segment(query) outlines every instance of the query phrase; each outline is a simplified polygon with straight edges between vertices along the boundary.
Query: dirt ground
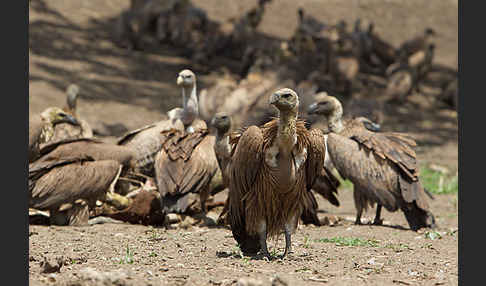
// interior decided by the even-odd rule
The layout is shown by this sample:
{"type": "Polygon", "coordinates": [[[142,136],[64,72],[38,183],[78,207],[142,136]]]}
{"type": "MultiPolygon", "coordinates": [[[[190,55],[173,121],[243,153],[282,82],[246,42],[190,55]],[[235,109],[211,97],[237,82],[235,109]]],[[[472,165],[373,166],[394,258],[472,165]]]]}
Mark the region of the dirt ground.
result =
{"type": "MultiPolygon", "coordinates": [[[[238,279],[249,277],[258,281],[239,281],[244,285],[392,285],[458,285],[458,223],[457,194],[439,195],[430,203],[439,228],[431,233],[410,231],[402,213],[383,212],[385,226],[356,226],[352,223],[355,213],[351,191],[343,188],[338,195],[342,206],[336,208],[319,197],[320,209],[327,212],[319,215],[342,218],[335,226],[301,226],[293,237],[293,254],[288,258],[269,261],[240,257],[230,230],[226,228],[193,227],[188,229],[165,229],[126,224],[99,224],[88,227],[29,226],[29,280],[32,285],[234,285],[238,279]],[[64,264],[58,273],[41,273],[44,258],[51,260],[63,256],[64,264]],[[323,242],[339,238],[355,239],[353,245],[323,242]]],[[[167,110],[179,105],[179,93],[175,83],[177,73],[188,66],[198,74],[198,88],[209,87],[215,80],[215,74],[201,72],[188,61],[169,49],[151,52],[130,52],[113,45],[111,33],[114,18],[129,5],[129,0],[41,1],[31,0],[29,6],[29,114],[35,114],[50,106],[63,106],[65,102],[64,90],[72,81],[80,85],[79,114],[98,130],[116,135],[161,119],[167,110]]],[[[396,46],[430,26],[438,32],[435,62],[458,69],[458,29],[457,0],[411,1],[396,0],[306,1],[278,0],[270,4],[260,27],[261,32],[285,39],[293,32],[297,19],[296,8],[300,5],[313,16],[331,24],[343,19],[352,24],[358,16],[366,21],[373,20],[377,32],[396,46]]],[[[419,97],[386,114],[383,129],[413,133],[419,144],[418,155],[422,163],[442,165],[455,174],[458,167],[458,129],[456,112],[442,108],[432,108],[419,97]]],[[[193,0],[196,5],[205,9],[211,18],[220,21],[239,15],[254,5],[256,0],[233,1],[193,0]]],[[[281,236],[277,241],[270,241],[270,251],[276,248],[277,253],[283,253],[284,242],[281,236]]],[[[372,210],[366,214],[367,219],[374,217],[372,210]]]]}

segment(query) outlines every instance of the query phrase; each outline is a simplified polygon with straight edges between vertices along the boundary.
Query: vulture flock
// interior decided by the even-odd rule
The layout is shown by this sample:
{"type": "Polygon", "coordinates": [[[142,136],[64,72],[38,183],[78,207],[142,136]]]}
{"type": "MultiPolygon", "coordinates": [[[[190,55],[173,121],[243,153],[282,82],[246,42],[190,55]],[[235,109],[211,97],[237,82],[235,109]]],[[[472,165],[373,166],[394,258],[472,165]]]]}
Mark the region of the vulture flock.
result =
{"type": "Polygon", "coordinates": [[[431,62],[435,45],[429,41],[435,33],[429,28],[422,37],[405,43],[397,50],[382,40],[373,30],[372,23],[364,32],[357,21],[353,32],[348,33],[344,22],[331,27],[298,10],[299,26],[290,40],[274,44],[275,40],[261,37],[256,31],[268,0],[262,0],[241,19],[232,21],[230,32],[220,25],[208,19],[204,11],[183,0],[132,0],[130,9],[121,15],[116,27],[118,43],[134,49],[144,49],[143,36],[151,32],[159,41],[181,46],[197,61],[210,59],[216,54],[237,58],[243,63],[239,82],[228,76],[226,81],[199,92],[195,73],[187,68],[178,73],[176,83],[181,91],[182,106],[167,111],[167,119],[128,132],[112,143],[94,137],[90,125],[75,112],[79,86],[72,84],[66,89],[67,103],[64,108],[50,107],[38,115],[31,116],[29,123],[29,215],[49,212],[49,224],[66,225],[88,225],[90,217],[105,216],[132,223],[166,225],[170,223],[169,214],[182,214],[205,218],[209,208],[219,205],[212,199],[223,190],[228,190],[220,204],[223,208],[216,223],[228,226],[243,253],[271,258],[266,240],[284,233],[285,239],[284,257],[291,252],[291,238],[299,223],[321,225],[318,215],[317,193],[334,206],[340,206],[337,196],[340,182],[335,173],[352,182],[357,224],[361,224],[362,213],[376,204],[375,226],[382,224],[381,211],[383,206],[389,212],[402,211],[411,230],[436,226],[428,201],[434,197],[421,185],[414,140],[408,134],[393,132],[380,132],[380,116],[373,112],[380,104],[369,104],[367,113],[349,111],[354,116],[343,116],[343,109],[354,109],[320,88],[323,79],[329,88],[342,85],[342,93],[373,82],[383,84],[385,96],[390,96],[399,90],[402,97],[418,86],[434,68],[431,62]],[[306,75],[296,60],[310,63],[317,72],[306,75]],[[292,69],[301,80],[281,80],[292,69]],[[266,68],[277,63],[284,68],[272,73],[266,68]]]}

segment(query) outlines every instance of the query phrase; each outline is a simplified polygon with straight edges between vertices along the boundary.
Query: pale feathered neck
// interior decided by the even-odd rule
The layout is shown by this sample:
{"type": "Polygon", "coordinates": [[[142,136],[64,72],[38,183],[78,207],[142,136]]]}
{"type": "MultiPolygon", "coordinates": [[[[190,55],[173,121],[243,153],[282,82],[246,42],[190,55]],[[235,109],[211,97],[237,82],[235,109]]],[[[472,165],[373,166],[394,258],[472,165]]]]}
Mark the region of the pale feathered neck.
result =
{"type": "Polygon", "coordinates": [[[278,128],[277,141],[282,152],[289,154],[291,153],[293,148],[297,142],[296,129],[297,118],[298,116],[297,107],[293,110],[285,111],[279,111],[279,119],[278,128]]]}
{"type": "Polygon", "coordinates": [[[341,131],[345,128],[344,127],[342,120],[343,111],[342,106],[339,102],[335,102],[335,108],[333,112],[327,117],[328,121],[328,125],[331,132],[338,133],[343,132],[341,131]]]}
{"type": "Polygon", "coordinates": [[[182,87],[183,109],[181,119],[185,127],[189,126],[199,115],[198,104],[197,92],[196,83],[195,83],[190,87],[182,87]]]}

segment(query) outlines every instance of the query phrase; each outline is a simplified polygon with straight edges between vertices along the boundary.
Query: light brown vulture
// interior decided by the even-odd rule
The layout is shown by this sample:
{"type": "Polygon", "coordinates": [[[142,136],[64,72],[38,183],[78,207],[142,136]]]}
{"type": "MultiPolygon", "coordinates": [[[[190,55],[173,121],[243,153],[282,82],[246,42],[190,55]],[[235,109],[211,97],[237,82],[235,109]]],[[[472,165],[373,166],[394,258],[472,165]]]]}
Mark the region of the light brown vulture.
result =
{"type": "Polygon", "coordinates": [[[381,224],[380,214],[382,205],[391,212],[402,210],[412,230],[416,230],[425,227],[433,227],[436,222],[431,212],[427,199],[427,195],[431,196],[423,187],[419,180],[419,173],[417,160],[414,148],[417,143],[406,134],[392,132],[376,133],[369,130],[362,125],[367,123],[361,118],[345,122],[341,119],[342,115],[342,105],[335,97],[326,96],[309,106],[309,113],[324,115],[328,122],[330,133],[326,135],[326,154],[343,178],[350,180],[354,186],[354,200],[357,211],[356,224],[360,224],[362,211],[377,203],[377,209],[374,224],[381,224]]]}
{"type": "Polygon", "coordinates": [[[29,153],[29,162],[32,162],[38,158],[40,149],[40,145],[49,141],[50,141],[54,133],[54,126],[61,123],[67,123],[75,125],[79,125],[79,122],[73,117],[65,112],[61,109],[56,107],[51,107],[42,112],[40,115],[35,115],[29,118],[29,143],[28,147],[29,153]]]}
{"type": "Polygon", "coordinates": [[[205,122],[197,118],[198,114],[198,101],[196,91],[196,75],[191,71],[186,69],[180,72],[177,79],[177,84],[182,87],[182,98],[183,108],[177,107],[167,112],[169,119],[160,121],[129,132],[123,136],[118,140],[117,144],[127,146],[135,149],[136,153],[135,159],[136,163],[136,169],[146,175],[154,177],[154,168],[153,166],[156,154],[158,153],[162,146],[163,141],[165,137],[161,132],[172,129],[181,130],[187,129],[188,133],[198,129],[203,129],[207,128],[205,122]]]}
{"type": "MultiPolygon", "coordinates": [[[[28,179],[29,191],[29,208],[41,210],[49,210],[51,218],[59,217],[57,214],[62,211],[61,207],[66,204],[71,204],[76,205],[81,200],[87,202],[87,208],[94,208],[96,200],[103,198],[110,187],[114,185],[120,173],[122,167],[120,163],[114,160],[104,160],[96,161],[92,157],[84,155],[80,156],[73,155],[69,157],[53,158],[50,160],[37,160],[29,165],[29,175],[28,179]]],[[[88,214],[84,205],[72,208],[76,211],[68,214],[69,224],[72,225],[78,223],[87,224],[88,214]]]]}
{"type": "Polygon", "coordinates": [[[266,242],[268,236],[275,236],[284,231],[286,243],[284,256],[291,252],[291,233],[295,231],[302,211],[307,207],[309,191],[323,168],[325,149],[322,131],[315,129],[307,130],[303,121],[299,120],[297,114],[299,103],[298,95],[291,89],[285,88],[277,91],[270,97],[270,104],[279,110],[279,117],[267,123],[261,127],[251,126],[245,130],[232,136],[231,143],[236,145],[233,150],[232,161],[228,168],[229,182],[229,204],[228,217],[235,240],[239,243],[241,250],[245,253],[255,253],[261,248],[263,255],[270,258],[266,242]]]}
{"type": "MultiPolygon", "coordinates": [[[[215,137],[209,134],[208,129],[198,129],[193,132],[188,132],[174,129],[161,132],[165,138],[161,141],[162,146],[155,158],[154,168],[156,181],[161,198],[162,211],[166,213],[184,213],[190,209],[199,200],[201,209],[200,210],[204,215],[207,211],[205,203],[211,192],[210,183],[219,171],[220,173],[216,156],[214,152],[215,137]]],[[[196,207],[196,212],[200,211],[196,207]]],[[[221,181],[221,174],[219,178],[221,181]]]]}
{"type": "Polygon", "coordinates": [[[79,122],[79,126],[75,126],[68,123],[57,124],[54,128],[54,133],[49,142],[54,142],[59,141],[64,139],[85,138],[93,138],[93,131],[89,124],[84,120],[80,118],[76,110],[78,94],[79,94],[79,88],[76,84],[72,84],[67,87],[66,91],[67,99],[67,103],[63,110],[68,114],[74,117],[79,122]]]}

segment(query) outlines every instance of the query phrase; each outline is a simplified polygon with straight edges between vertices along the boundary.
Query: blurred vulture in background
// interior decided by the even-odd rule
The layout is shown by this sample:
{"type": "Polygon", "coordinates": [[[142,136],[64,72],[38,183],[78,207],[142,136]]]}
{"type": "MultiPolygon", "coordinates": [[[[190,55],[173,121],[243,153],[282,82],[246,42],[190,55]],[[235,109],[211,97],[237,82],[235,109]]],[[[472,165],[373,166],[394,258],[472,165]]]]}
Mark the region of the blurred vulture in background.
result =
{"type": "Polygon", "coordinates": [[[374,224],[382,224],[381,215],[382,205],[390,212],[402,210],[412,230],[417,230],[423,227],[435,227],[435,221],[426,198],[431,195],[424,189],[419,180],[419,171],[414,148],[417,143],[406,134],[390,132],[384,133],[377,133],[370,131],[373,127],[370,121],[364,118],[357,118],[345,122],[341,119],[343,111],[341,104],[337,99],[331,96],[316,97],[318,101],[309,106],[309,113],[322,115],[327,118],[330,133],[325,136],[328,157],[342,177],[351,181],[354,186],[354,200],[357,211],[356,224],[360,224],[362,212],[376,203],[377,207],[374,224]]]}
{"type": "Polygon", "coordinates": [[[28,147],[29,157],[29,162],[32,162],[38,158],[40,150],[40,145],[50,141],[54,134],[54,127],[59,124],[64,123],[73,124],[71,125],[79,126],[79,122],[72,116],[68,114],[60,108],[54,107],[50,107],[44,111],[39,115],[29,116],[29,143],[28,147]]]}
{"type": "Polygon", "coordinates": [[[202,129],[206,128],[205,122],[197,118],[199,113],[198,108],[198,102],[196,86],[196,76],[191,70],[183,70],[178,74],[177,81],[177,85],[181,86],[182,90],[182,108],[178,107],[167,112],[169,119],[160,121],[129,132],[123,136],[118,141],[118,145],[128,146],[134,149],[136,153],[135,158],[136,170],[148,176],[155,177],[154,172],[154,163],[155,157],[162,147],[165,136],[162,132],[172,129],[181,130],[185,130],[191,132],[198,129],[202,129]]]}
{"type": "Polygon", "coordinates": [[[251,126],[243,131],[232,134],[231,144],[235,144],[233,151],[232,160],[228,170],[229,182],[229,201],[228,218],[235,239],[244,253],[255,253],[261,249],[263,255],[270,258],[266,242],[268,236],[275,236],[284,231],[286,243],[284,256],[291,252],[291,233],[295,231],[299,218],[309,201],[307,197],[316,179],[323,167],[325,150],[322,132],[316,129],[307,130],[303,121],[299,120],[297,116],[299,101],[297,94],[291,89],[285,88],[277,91],[270,97],[270,104],[276,107],[279,111],[279,116],[261,127],[251,126]]]}
{"type": "Polygon", "coordinates": [[[93,138],[93,131],[89,124],[84,120],[80,118],[78,113],[76,109],[78,96],[79,92],[79,86],[75,84],[72,84],[67,87],[66,92],[67,105],[62,109],[67,113],[74,117],[79,123],[79,125],[74,125],[67,123],[58,124],[54,128],[54,134],[50,141],[51,142],[56,142],[64,139],[85,138],[93,138]]]}

